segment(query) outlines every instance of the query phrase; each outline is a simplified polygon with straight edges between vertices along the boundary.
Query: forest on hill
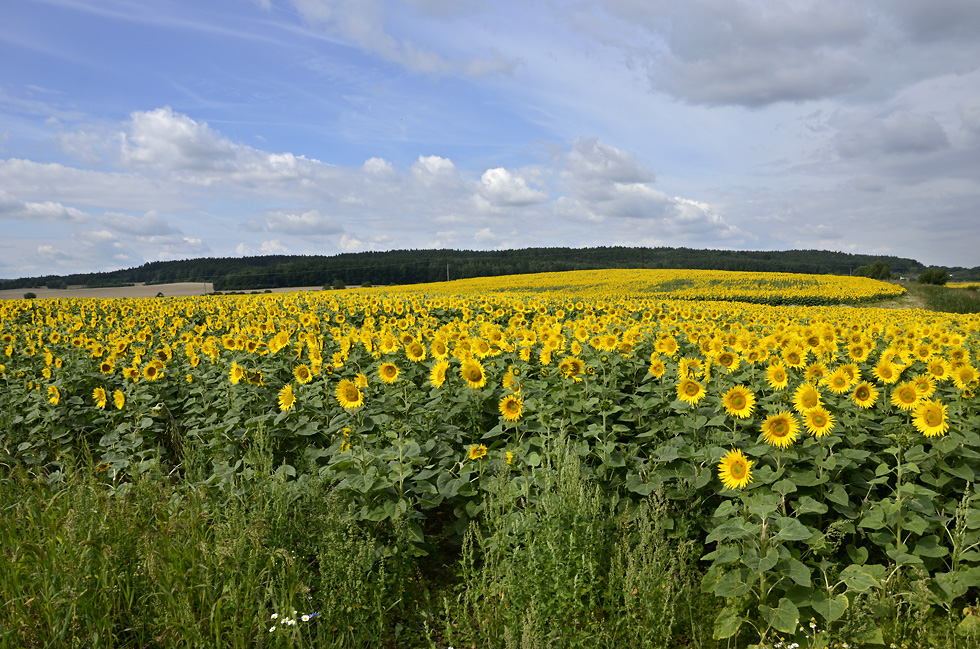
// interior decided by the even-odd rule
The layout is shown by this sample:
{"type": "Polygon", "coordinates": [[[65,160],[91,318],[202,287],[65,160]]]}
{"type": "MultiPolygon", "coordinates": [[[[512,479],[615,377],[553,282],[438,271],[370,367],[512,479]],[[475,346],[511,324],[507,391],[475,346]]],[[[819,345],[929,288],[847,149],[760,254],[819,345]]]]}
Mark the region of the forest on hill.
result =
{"type": "MultiPolygon", "coordinates": [[[[275,255],[231,258],[209,258],[148,262],[138,267],[113,271],[60,276],[52,275],[0,281],[0,289],[86,287],[90,288],[180,282],[211,282],[218,291],[323,285],[390,285],[435,282],[456,279],[531,273],[615,268],[690,269],[850,275],[860,268],[879,262],[887,264],[894,277],[916,275],[927,268],[914,259],[814,250],[767,251],[739,251],[658,247],[595,247],[591,248],[533,248],[489,251],[428,249],[346,253],[330,256],[275,255]]],[[[955,280],[970,281],[980,278],[980,267],[948,269],[955,280]]]]}

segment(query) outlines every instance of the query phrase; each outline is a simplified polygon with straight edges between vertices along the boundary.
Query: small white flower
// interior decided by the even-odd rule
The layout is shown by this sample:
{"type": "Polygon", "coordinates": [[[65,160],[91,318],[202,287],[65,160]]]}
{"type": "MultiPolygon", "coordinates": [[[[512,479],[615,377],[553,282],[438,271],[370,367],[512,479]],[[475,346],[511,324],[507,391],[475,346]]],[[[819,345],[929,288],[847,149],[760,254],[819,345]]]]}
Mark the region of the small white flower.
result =
{"type": "Polygon", "coordinates": [[[278,618],[278,614],[276,613],[274,613],[271,615],[271,619],[274,620],[278,618]]]}
{"type": "Polygon", "coordinates": [[[310,616],[306,614],[304,614],[301,618],[302,621],[304,622],[308,622],[310,618],[310,616]]]}
{"type": "Polygon", "coordinates": [[[275,631],[276,629],[276,625],[275,627],[274,625],[270,627],[269,632],[271,633],[275,631]]]}

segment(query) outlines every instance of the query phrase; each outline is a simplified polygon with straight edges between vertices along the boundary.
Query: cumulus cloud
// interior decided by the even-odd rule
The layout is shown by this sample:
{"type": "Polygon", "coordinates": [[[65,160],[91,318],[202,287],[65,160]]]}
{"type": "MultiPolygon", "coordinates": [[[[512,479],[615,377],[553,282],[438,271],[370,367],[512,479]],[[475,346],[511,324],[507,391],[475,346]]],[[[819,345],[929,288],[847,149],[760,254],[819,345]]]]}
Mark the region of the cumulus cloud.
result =
{"type": "Polygon", "coordinates": [[[564,156],[564,164],[568,174],[578,180],[627,183],[638,183],[653,182],[654,174],[639,163],[633,155],[603,143],[594,137],[580,137],[571,142],[571,151],[564,156]]]}
{"type": "Polygon", "coordinates": [[[842,156],[849,158],[899,154],[919,154],[928,153],[949,146],[949,141],[943,128],[932,116],[917,114],[904,110],[898,110],[882,117],[876,118],[854,126],[837,137],[837,148],[842,156]]]}
{"type": "Polygon", "coordinates": [[[532,188],[523,177],[504,168],[493,168],[484,172],[481,178],[483,196],[491,203],[498,206],[519,206],[545,202],[548,200],[548,193],[532,188]]]}
{"type": "Polygon", "coordinates": [[[75,208],[66,206],[56,201],[49,201],[37,202],[20,200],[3,190],[0,190],[0,218],[7,218],[25,221],[55,221],[70,222],[83,220],[87,215],[83,212],[75,208]]]}
{"type": "Polygon", "coordinates": [[[290,254],[289,248],[282,244],[280,240],[276,239],[263,241],[260,246],[261,253],[270,255],[279,254],[290,254]]]}

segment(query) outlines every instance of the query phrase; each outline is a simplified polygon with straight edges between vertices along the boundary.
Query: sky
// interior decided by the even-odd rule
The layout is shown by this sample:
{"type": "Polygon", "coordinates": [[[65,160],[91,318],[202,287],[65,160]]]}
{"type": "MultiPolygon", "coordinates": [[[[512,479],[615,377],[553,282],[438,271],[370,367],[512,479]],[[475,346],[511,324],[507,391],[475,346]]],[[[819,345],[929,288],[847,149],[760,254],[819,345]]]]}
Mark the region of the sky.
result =
{"type": "Polygon", "coordinates": [[[0,2],[0,278],[115,270],[158,260],[436,248],[480,250],[557,246],[659,246],[745,250],[816,249],[913,258],[927,265],[980,266],[980,4],[975,0],[219,0],[7,0],[0,2]]]}

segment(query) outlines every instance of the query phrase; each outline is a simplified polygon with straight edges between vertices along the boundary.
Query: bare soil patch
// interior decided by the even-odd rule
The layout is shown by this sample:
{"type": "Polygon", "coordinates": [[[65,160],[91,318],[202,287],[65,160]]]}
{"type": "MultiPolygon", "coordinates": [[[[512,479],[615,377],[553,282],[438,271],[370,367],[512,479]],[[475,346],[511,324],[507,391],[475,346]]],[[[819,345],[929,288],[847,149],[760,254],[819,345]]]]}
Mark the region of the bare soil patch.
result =
{"type": "MultiPolygon", "coordinates": [[[[96,288],[87,288],[49,289],[45,288],[25,289],[12,289],[0,290],[0,299],[22,299],[25,293],[30,292],[35,293],[38,299],[49,298],[141,298],[154,297],[161,293],[166,297],[173,297],[192,296],[210,294],[214,292],[212,283],[190,282],[178,283],[145,285],[139,284],[128,287],[96,288]]],[[[316,291],[322,290],[322,286],[312,286],[308,287],[293,287],[270,289],[276,293],[283,292],[316,291]]]]}

